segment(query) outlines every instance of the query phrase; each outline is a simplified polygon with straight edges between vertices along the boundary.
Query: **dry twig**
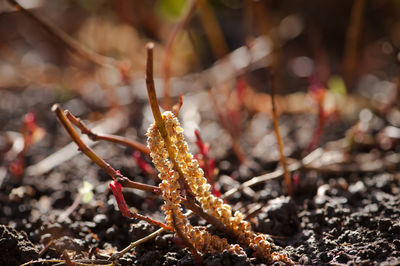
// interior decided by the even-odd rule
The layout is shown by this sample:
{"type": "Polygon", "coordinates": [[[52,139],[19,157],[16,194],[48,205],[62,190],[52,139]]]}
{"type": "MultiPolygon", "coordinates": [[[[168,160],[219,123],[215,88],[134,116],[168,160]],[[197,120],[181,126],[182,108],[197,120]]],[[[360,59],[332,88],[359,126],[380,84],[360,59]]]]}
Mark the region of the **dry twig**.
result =
{"type": "Polygon", "coordinates": [[[272,109],[273,121],[276,137],[280,155],[280,159],[282,166],[284,174],[284,178],[286,186],[287,191],[290,196],[294,195],[293,194],[292,186],[291,181],[291,177],[288,170],[286,161],[283,148],[283,144],[279,128],[279,122],[277,113],[276,109],[275,98],[275,83],[274,85],[275,79],[274,74],[272,74],[270,78],[271,97],[272,109]]]}
{"type": "Polygon", "coordinates": [[[49,33],[54,36],[60,41],[68,48],[72,51],[80,55],[88,60],[93,63],[105,67],[110,67],[117,68],[118,63],[115,59],[101,55],[85,47],[77,41],[69,36],[67,34],[52,23],[49,22],[41,18],[35,14],[21,6],[16,0],[8,0],[16,9],[22,12],[22,13],[38,23],[49,33]]]}
{"type": "Polygon", "coordinates": [[[359,38],[361,30],[363,19],[363,13],[365,4],[365,0],[355,0],[352,8],[349,27],[348,28],[345,46],[345,49],[343,61],[343,68],[344,76],[347,84],[350,88],[354,82],[354,76],[357,64],[357,59],[358,55],[357,51],[359,42],[359,38]]]}
{"type": "Polygon", "coordinates": [[[161,228],[156,231],[134,242],[133,242],[128,246],[122,250],[118,252],[116,252],[107,260],[115,262],[117,261],[127,253],[135,247],[152,239],[164,232],[166,230],[163,228],[161,228]]]}
{"type": "Polygon", "coordinates": [[[131,140],[120,136],[109,134],[107,134],[95,133],[91,130],[82,122],[80,118],[77,118],[73,115],[67,110],[65,112],[66,117],[77,127],[81,130],[82,134],[84,134],[88,136],[92,141],[96,141],[103,140],[111,142],[120,144],[139,151],[143,154],[149,157],[150,152],[148,148],[144,145],[136,141],[131,140]]]}

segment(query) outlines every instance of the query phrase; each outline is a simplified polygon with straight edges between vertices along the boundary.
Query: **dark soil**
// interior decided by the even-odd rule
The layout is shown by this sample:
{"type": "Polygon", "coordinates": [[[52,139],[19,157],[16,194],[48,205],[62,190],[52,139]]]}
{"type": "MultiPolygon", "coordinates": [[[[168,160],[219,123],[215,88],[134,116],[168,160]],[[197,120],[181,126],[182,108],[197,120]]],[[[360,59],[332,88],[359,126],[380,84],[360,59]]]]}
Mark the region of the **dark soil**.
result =
{"type": "MultiPolygon", "coordinates": [[[[307,265],[400,265],[400,175],[396,164],[392,169],[372,172],[337,172],[301,171],[297,173],[300,181],[297,185],[296,194],[292,199],[284,195],[280,178],[253,187],[253,193],[237,192],[228,202],[245,213],[257,202],[265,207],[251,220],[255,231],[270,234],[276,251],[286,253],[296,264],[307,265]]],[[[108,185],[110,181],[107,175],[84,156],[80,154],[43,175],[37,176],[24,175],[22,179],[14,178],[6,168],[8,162],[4,157],[0,173],[0,265],[17,265],[36,259],[61,259],[63,251],[70,251],[71,259],[107,259],[110,254],[125,247],[133,241],[140,239],[157,229],[141,221],[127,219],[120,214],[108,185]],[[84,179],[93,185],[94,198],[89,203],[82,203],[67,217],[59,218],[78,196],[78,189],[82,187],[84,179]]],[[[119,265],[191,265],[195,263],[190,253],[173,234],[163,234],[139,246],[119,260],[119,265]]],[[[56,98],[47,93],[46,103],[28,107],[38,115],[38,125],[46,129],[47,137],[30,148],[26,155],[27,165],[35,164],[70,141],[51,113],[49,108],[56,98]]],[[[216,158],[220,174],[219,182],[223,193],[233,187],[233,181],[228,175],[236,178],[236,182],[242,182],[252,177],[275,170],[278,161],[254,158],[251,167],[239,165],[227,146],[216,158]]],[[[139,182],[154,184],[153,180],[142,173],[132,158],[130,150],[108,143],[99,143],[94,149],[108,162],[125,175],[139,182]]],[[[164,220],[161,210],[162,200],[142,191],[124,190],[124,195],[129,206],[157,220],[164,220]]],[[[205,254],[204,265],[265,265],[265,261],[251,257],[251,251],[247,250],[248,258],[230,255],[226,252],[219,254],[205,254]]],[[[286,137],[293,157],[304,148],[297,144],[295,132],[298,125],[313,119],[303,115],[284,116],[282,126],[288,133],[286,137]]],[[[130,126],[118,133],[122,135],[128,134],[133,127],[139,131],[147,125],[141,125],[142,117],[138,110],[145,105],[144,101],[135,103],[135,111],[130,113],[130,126]]],[[[330,139],[343,137],[346,127],[335,125],[335,133],[330,139]]],[[[16,97],[17,92],[0,91],[1,96],[16,97]]],[[[20,124],[4,123],[7,130],[19,128],[20,124]]],[[[381,150],[377,160],[392,152],[381,150]]],[[[193,217],[192,223],[204,224],[202,220],[193,217]]],[[[224,141],[217,138],[215,142],[220,141],[219,149],[224,149],[224,141]]],[[[375,152],[371,146],[362,152],[375,152]]],[[[4,109],[2,120],[10,114],[4,109]]],[[[139,139],[144,142],[143,133],[138,133],[139,139]]],[[[29,110],[20,110],[19,117],[29,110]]],[[[75,99],[81,107],[86,104],[75,99]]],[[[248,126],[255,117],[249,117],[248,126]]],[[[212,142],[211,151],[216,146],[212,142]]],[[[89,113],[83,111],[83,117],[89,113]]],[[[276,147],[264,147],[271,150],[276,147]]]]}

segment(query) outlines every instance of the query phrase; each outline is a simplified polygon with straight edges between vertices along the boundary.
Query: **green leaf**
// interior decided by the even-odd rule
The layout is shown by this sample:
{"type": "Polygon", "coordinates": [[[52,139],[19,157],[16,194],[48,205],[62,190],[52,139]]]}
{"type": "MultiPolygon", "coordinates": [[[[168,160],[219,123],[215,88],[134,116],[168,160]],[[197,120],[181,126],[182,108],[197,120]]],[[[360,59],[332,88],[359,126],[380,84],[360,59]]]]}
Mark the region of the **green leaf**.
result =
{"type": "Polygon", "coordinates": [[[330,92],[337,95],[345,96],[347,95],[347,91],[345,83],[341,76],[332,76],[328,81],[328,87],[330,92]]]}
{"type": "Polygon", "coordinates": [[[156,9],[160,16],[168,20],[174,21],[178,20],[185,6],[186,1],[184,0],[158,0],[156,4],[156,9]]]}

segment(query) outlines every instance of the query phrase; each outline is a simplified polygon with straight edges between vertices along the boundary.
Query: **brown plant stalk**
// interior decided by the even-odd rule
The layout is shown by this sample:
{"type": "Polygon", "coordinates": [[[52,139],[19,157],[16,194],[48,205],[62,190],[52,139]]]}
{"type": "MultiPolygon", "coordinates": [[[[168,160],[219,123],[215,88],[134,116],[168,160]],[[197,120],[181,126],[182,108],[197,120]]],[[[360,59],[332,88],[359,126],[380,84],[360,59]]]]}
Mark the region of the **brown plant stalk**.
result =
{"type": "Polygon", "coordinates": [[[118,68],[117,66],[118,62],[113,58],[107,57],[99,54],[85,47],[77,41],[53,24],[41,18],[29,10],[28,10],[23,7],[15,0],[8,0],[16,9],[39,24],[49,33],[57,38],[61,42],[69,49],[85,58],[94,64],[107,67],[111,67],[118,68]]]}
{"type": "Polygon", "coordinates": [[[215,57],[218,59],[221,58],[229,52],[229,50],[225,40],[220,26],[219,25],[217,18],[211,5],[208,0],[200,0],[198,10],[200,19],[205,32],[205,34],[213,52],[215,57]]]}
{"type": "Polygon", "coordinates": [[[148,148],[146,146],[139,142],[131,140],[127,138],[115,135],[110,134],[106,134],[96,133],[91,130],[82,122],[80,118],[78,118],[73,115],[67,110],[65,112],[66,117],[71,121],[72,125],[73,124],[78,128],[80,129],[81,133],[86,135],[93,141],[98,141],[102,140],[106,141],[120,144],[128,147],[134,149],[132,150],[137,150],[148,157],[149,157],[150,152],[148,148]]]}
{"type": "Polygon", "coordinates": [[[146,84],[149,101],[155,121],[155,123],[161,135],[165,141],[168,153],[176,171],[178,172],[179,176],[179,181],[181,185],[182,190],[191,193],[189,187],[183,178],[183,173],[175,159],[176,157],[175,151],[172,149],[172,145],[167,132],[163,118],[162,118],[155,90],[154,80],[153,73],[153,52],[154,44],[149,42],[146,46],[147,53],[146,70],[146,84]]]}
{"type": "Polygon", "coordinates": [[[363,17],[365,2],[365,0],[354,0],[351,12],[350,20],[346,38],[345,46],[345,50],[343,60],[343,71],[344,77],[348,87],[353,86],[354,82],[354,77],[357,64],[357,59],[358,55],[357,51],[358,47],[361,30],[363,22],[363,17]]]}
{"type": "Polygon", "coordinates": [[[274,85],[275,79],[274,74],[272,74],[270,78],[271,97],[272,111],[274,128],[279,151],[280,155],[280,160],[283,170],[285,183],[287,191],[287,193],[292,197],[293,193],[290,173],[289,173],[283,148],[283,144],[280,132],[279,125],[279,121],[276,108],[275,97],[275,83],[274,85]]]}

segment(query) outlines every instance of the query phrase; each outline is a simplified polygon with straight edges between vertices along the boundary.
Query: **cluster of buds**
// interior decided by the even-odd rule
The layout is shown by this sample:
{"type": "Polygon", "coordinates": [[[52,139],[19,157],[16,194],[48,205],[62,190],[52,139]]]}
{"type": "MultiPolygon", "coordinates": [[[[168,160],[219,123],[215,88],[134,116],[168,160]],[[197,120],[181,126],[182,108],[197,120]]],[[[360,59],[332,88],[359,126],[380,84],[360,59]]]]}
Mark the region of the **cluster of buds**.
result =
{"type": "MultiPolygon", "coordinates": [[[[192,226],[189,222],[187,218],[183,213],[181,206],[182,198],[178,172],[173,170],[173,164],[169,158],[168,152],[165,146],[164,140],[160,134],[155,123],[149,129],[147,133],[148,140],[148,144],[153,162],[159,172],[159,176],[162,181],[159,186],[162,192],[162,196],[165,202],[162,208],[166,215],[166,221],[167,225],[176,230],[181,232],[187,236],[196,250],[204,253],[209,252],[213,253],[225,250],[229,250],[237,254],[245,254],[241,248],[235,245],[229,245],[226,239],[211,234],[203,227],[197,226],[192,226]]],[[[163,119],[165,119],[167,130],[175,148],[178,141],[177,136],[177,132],[182,132],[182,128],[172,128],[171,118],[174,116],[169,112],[163,115],[163,119]]],[[[186,161],[193,160],[193,156],[187,152],[187,145],[183,153],[188,155],[186,161]]],[[[198,186],[192,184],[190,188],[199,193],[198,186]]],[[[184,158],[180,158],[176,160],[179,161],[181,166],[185,164],[181,162],[184,158]]],[[[182,155],[182,151],[176,154],[182,155]]]]}
{"type": "Polygon", "coordinates": [[[211,193],[211,186],[208,184],[203,171],[200,167],[198,161],[189,153],[188,146],[184,138],[183,130],[179,123],[178,119],[170,112],[165,112],[162,116],[170,142],[170,146],[176,158],[171,159],[165,143],[165,139],[161,135],[156,124],[152,125],[147,132],[148,144],[154,164],[159,172],[159,176],[162,181],[160,187],[165,204],[163,208],[166,214],[166,219],[167,225],[180,231],[186,235],[196,249],[201,252],[220,252],[227,249],[237,254],[245,254],[242,248],[237,245],[229,245],[227,240],[211,234],[202,227],[195,227],[191,225],[182,211],[181,205],[183,194],[180,177],[186,185],[187,183],[188,189],[199,203],[204,211],[215,218],[232,231],[240,244],[252,248],[257,256],[266,258],[272,262],[278,257],[280,261],[291,262],[284,256],[270,253],[270,245],[265,235],[253,233],[250,223],[243,218],[243,214],[236,212],[233,216],[231,207],[222,200],[211,193]],[[174,170],[174,167],[179,168],[179,172],[174,170]]]}

